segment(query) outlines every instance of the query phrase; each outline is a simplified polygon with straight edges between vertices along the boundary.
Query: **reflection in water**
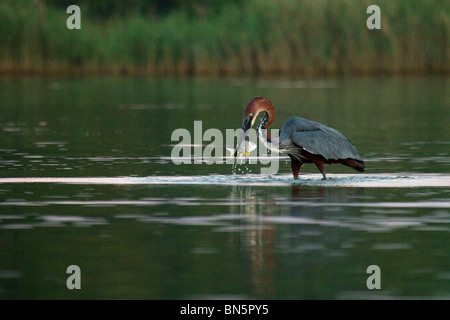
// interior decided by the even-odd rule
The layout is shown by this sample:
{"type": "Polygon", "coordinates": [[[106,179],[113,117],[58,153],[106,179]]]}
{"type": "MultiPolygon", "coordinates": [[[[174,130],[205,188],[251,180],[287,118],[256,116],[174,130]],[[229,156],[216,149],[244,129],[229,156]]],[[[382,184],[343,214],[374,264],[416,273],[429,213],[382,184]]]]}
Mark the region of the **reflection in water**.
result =
{"type": "MultiPolygon", "coordinates": [[[[356,297],[365,290],[366,266],[379,263],[383,269],[386,288],[391,296],[410,295],[408,281],[400,282],[394,279],[415,279],[416,295],[423,295],[424,289],[431,295],[447,295],[445,273],[448,268],[448,237],[450,218],[447,201],[438,200],[448,197],[448,189],[362,188],[335,188],[294,184],[287,186],[234,185],[230,186],[170,186],[136,185],[130,186],[43,184],[27,184],[25,194],[13,184],[4,184],[0,192],[5,201],[0,202],[0,235],[1,251],[0,270],[15,270],[23,276],[18,278],[5,271],[0,279],[0,297],[11,297],[21,290],[7,284],[12,281],[28,289],[22,297],[36,297],[32,285],[36,278],[43,287],[48,278],[58,277],[61,267],[58,261],[72,263],[75,252],[77,261],[102,273],[105,267],[109,272],[103,279],[93,275],[90,281],[99,293],[113,298],[142,297],[161,298],[161,292],[168,298],[233,296],[263,299],[278,299],[356,297]],[[121,286],[121,292],[114,291],[119,282],[121,286]],[[108,279],[121,279],[112,284],[108,279]],[[40,259],[43,254],[50,259],[40,259]],[[417,274],[427,275],[418,279],[417,274]]],[[[66,294],[55,281],[52,293],[66,294]]],[[[93,292],[83,291],[88,296],[93,292]]]]}
{"type": "MultiPolygon", "coordinates": [[[[245,221],[246,225],[240,228],[241,232],[236,233],[244,247],[248,263],[250,281],[254,297],[258,299],[266,299],[274,296],[277,287],[276,274],[281,267],[277,265],[276,252],[292,253],[297,255],[300,261],[305,252],[318,252],[320,256],[330,254],[339,255],[339,248],[345,247],[348,242],[343,228],[334,228],[325,234],[323,227],[329,225],[335,216],[342,213],[342,207],[295,205],[296,200],[302,203],[306,200],[321,203],[342,203],[356,199],[364,198],[364,188],[342,189],[332,189],[320,187],[314,188],[307,188],[296,185],[292,185],[289,191],[284,195],[278,193],[261,198],[251,186],[236,187],[231,188],[230,197],[231,201],[240,199],[242,203],[230,207],[231,214],[245,216],[239,221],[245,221]],[[289,206],[278,206],[277,203],[280,199],[292,204],[289,206]]],[[[315,261],[309,261],[297,263],[305,267],[305,272],[310,272],[317,267],[315,261]]]]}
{"type": "Polygon", "coordinates": [[[241,199],[241,204],[229,207],[232,214],[245,216],[246,225],[242,232],[237,233],[237,236],[242,239],[241,241],[244,245],[244,249],[248,257],[250,283],[252,287],[252,292],[257,299],[268,299],[274,296],[276,279],[275,274],[276,265],[275,256],[275,249],[276,243],[274,226],[270,223],[265,223],[261,216],[267,217],[277,214],[276,203],[270,196],[264,200],[257,197],[251,186],[238,187],[234,186],[231,190],[230,195],[230,199],[241,199]]]}

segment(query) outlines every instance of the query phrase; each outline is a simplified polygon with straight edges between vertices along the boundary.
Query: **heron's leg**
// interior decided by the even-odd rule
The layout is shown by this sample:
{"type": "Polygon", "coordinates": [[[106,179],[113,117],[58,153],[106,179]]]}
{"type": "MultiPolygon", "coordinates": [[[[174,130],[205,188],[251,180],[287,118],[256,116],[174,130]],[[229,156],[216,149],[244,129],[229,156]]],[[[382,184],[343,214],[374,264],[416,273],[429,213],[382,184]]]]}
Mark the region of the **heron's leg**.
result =
{"type": "Polygon", "coordinates": [[[325,180],[327,179],[325,171],[324,162],[323,160],[316,158],[314,158],[313,161],[322,174],[323,176],[323,180],[325,180]]]}
{"type": "Polygon", "coordinates": [[[294,179],[298,179],[299,171],[302,165],[302,162],[297,159],[297,158],[290,156],[291,160],[291,168],[293,175],[294,179]]]}

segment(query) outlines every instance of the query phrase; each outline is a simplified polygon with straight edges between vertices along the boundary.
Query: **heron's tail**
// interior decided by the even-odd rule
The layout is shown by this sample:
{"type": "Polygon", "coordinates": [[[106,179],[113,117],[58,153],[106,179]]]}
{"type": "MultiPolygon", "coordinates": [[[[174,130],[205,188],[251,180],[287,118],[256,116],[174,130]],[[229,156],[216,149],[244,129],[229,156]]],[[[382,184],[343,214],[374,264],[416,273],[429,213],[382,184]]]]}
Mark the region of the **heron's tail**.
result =
{"type": "Polygon", "coordinates": [[[364,172],[365,170],[365,164],[363,160],[353,159],[346,159],[342,161],[342,165],[343,164],[352,168],[360,172],[364,172]]]}

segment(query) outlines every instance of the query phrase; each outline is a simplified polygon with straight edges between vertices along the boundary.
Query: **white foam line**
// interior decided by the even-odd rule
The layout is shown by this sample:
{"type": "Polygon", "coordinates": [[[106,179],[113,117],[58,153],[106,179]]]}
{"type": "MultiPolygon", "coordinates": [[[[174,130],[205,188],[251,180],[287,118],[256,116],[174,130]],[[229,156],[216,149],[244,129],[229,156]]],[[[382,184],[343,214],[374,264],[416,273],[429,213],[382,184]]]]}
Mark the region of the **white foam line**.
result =
{"type": "MultiPolygon", "coordinates": [[[[170,205],[179,205],[184,206],[189,205],[202,206],[206,205],[217,206],[232,206],[238,204],[232,201],[220,203],[191,201],[177,202],[179,201],[157,201],[135,200],[113,200],[81,201],[70,200],[68,201],[8,201],[0,202],[0,206],[38,206],[57,205],[68,206],[72,205],[95,206],[147,206],[170,205]]],[[[294,207],[357,207],[392,208],[450,208],[450,202],[442,201],[430,201],[408,202],[358,202],[354,203],[340,202],[319,202],[297,201],[279,201],[275,204],[294,207]]],[[[220,218],[224,219],[227,217],[222,215],[220,218]]],[[[165,217],[156,217],[159,219],[163,219],[165,217]]]]}
{"type": "Polygon", "coordinates": [[[305,186],[367,188],[397,188],[420,187],[450,187],[450,174],[411,174],[405,173],[403,174],[328,174],[329,180],[321,180],[321,174],[305,174],[300,176],[298,180],[293,180],[290,174],[286,174],[270,176],[264,175],[220,175],[198,176],[161,176],[139,177],[32,177],[10,178],[0,178],[0,184],[46,183],[68,184],[135,185],[222,185],[249,186],[288,186],[292,185],[305,186]]]}
{"type": "MultiPolygon", "coordinates": [[[[145,184],[149,182],[139,181],[132,177],[25,177],[23,178],[0,178],[0,184],[15,183],[49,183],[72,184],[145,184]]],[[[143,179],[142,177],[137,179],[143,179]]]]}

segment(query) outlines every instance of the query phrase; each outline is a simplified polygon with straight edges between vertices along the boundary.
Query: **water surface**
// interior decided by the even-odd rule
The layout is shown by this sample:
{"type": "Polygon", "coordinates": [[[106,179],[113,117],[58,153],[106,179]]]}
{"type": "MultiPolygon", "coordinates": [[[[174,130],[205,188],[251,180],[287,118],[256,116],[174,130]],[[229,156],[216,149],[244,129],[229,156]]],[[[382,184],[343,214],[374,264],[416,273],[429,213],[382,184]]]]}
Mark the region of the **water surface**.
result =
{"type": "Polygon", "coordinates": [[[1,78],[0,86],[0,299],[103,298],[187,299],[193,298],[321,299],[398,298],[450,298],[449,232],[450,228],[450,145],[448,80],[444,78],[364,79],[307,80],[303,79],[155,79],[1,78]],[[362,175],[346,167],[334,165],[326,167],[330,179],[324,182],[314,165],[303,165],[299,181],[292,181],[288,160],[281,159],[279,174],[260,175],[261,164],[242,166],[239,173],[233,175],[231,165],[208,164],[174,165],[169,157],[176,141],[170,141],[173,130],[184,127],[192,132],[194,120],[203,120],[203,130],[240,128],[244,106],[251,98],[258,95],[270,98],[278,109],[274,126],[279,128],[289,116],[296,115],[330,125],[345,134],[355,145],[366,161],[367,169],[362,175]],[[71,291],[66,288],[67,267],[73,264],[80,266],[82,289],[71,291]],[[368,290],[366,268],[374,264],[381,268],[381,290],[368,290]]]}

